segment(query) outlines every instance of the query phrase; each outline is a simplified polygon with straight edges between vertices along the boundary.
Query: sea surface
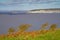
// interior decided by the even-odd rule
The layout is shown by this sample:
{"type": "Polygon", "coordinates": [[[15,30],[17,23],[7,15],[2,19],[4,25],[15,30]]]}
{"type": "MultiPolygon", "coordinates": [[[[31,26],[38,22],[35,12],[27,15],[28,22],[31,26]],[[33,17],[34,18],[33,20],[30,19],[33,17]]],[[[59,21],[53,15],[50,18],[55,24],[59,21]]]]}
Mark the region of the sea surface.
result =
{"type": "Polygon", "coordinates": [[[45,29],[48,29],[51,24],[57,24],[57,27],[60,27],[60,13],[34,13],[36,14],[28,13],[0,13],[0,34],[6,34],[9,28],[12,27],[17,30],[18,30],[18,26],[22,24],[32,24],[32,25],[29,29],[25,30],[28,31],[39,30],[41,27],[41,25],[47,22],[48,22],[49,26],[45,29]]]}

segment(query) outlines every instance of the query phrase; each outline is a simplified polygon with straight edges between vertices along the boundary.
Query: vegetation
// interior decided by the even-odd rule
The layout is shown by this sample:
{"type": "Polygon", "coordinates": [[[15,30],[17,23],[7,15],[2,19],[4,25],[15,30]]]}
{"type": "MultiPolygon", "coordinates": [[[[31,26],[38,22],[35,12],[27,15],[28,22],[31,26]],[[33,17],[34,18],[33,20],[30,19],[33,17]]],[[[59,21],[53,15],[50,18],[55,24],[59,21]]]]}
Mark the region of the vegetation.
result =
{"type": "Polygon", "coordinates": [[[41,29],[44,30],[48,25],[47,21],[44,25],[43,23],[41,29]]]}
{"type": "Polygon", "coordinates": [[[45,31],[46,25],[48,28],[48,23],[42,24],[42,28],[41,26],[42,29],[37,31],[27,32],[24,31],[29,28],[31,25],[29,24],[23,24],[19,26],[18,25],[19,30],[17,32],[13,33],[15,30],[13,28],[9,28],[9,31],[7,31],[12,33],[6,35],[2,34],[0,36],[0,40],[60,40],[60,29],[58,27],[57,29],[57,24],[52,24],[48,30],[46,30],[45,31]],[[42,30],[43,28],[44,30],[42,30]]]}
{"type": "Polygon", "coordinates": [[[23,24],[19,26],[18,27],[19,31],[24,31],[27,30],[30,26],[31,28],[31,24],[23,24]]]}
{"type": "Polygon", "coordinates": [[[15,29],[11,27],[12,28],[9,28],[8,32],[10,33],[15,32],[15,29]]]}
{"type": "Polygon", "coordinates": [[[51,29],[52,31],[56,29],[57,25],[56,24],[52,24],[50,27],[50,31],[51,29]]]}

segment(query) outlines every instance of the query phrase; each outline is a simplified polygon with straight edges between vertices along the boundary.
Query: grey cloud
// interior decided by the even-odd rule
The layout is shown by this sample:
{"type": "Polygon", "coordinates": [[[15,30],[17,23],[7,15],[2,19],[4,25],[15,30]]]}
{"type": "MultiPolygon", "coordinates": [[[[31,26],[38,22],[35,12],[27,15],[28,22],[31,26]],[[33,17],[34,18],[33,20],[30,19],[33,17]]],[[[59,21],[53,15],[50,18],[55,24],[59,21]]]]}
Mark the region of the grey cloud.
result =
{"type": "Polygon", "coordinates": [[[0,5],[15,5],[26,4],[45,4],[50,3],[59,2],[59,0],[11,0],[10,2],[0,3],[0,5]]]}

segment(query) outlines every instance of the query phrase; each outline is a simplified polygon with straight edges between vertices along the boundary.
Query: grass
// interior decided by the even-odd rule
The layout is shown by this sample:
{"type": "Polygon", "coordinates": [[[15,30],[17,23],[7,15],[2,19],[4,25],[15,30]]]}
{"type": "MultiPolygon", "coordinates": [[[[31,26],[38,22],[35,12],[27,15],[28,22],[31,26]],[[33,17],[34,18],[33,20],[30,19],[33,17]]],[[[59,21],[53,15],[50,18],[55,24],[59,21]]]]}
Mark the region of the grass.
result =
{"type": "Polygon", "coordinates": [[[58,29],[53,31],[47,30],[49,31],[46,30],[42,32],[41,31],[37,31],[33,32],[35,31],[31,32],[19,32],[21,33],[16,32],[15,34],[13,33],[8,34],[10,35],[6,34],[8,35],[0,35],[0,40],[60,40],[60,29],[58,29]],[[46,31],[47,31],[47,32],[46,33],[46,31]]]}
{"type": "Polygon", "coordinates": [[[52,24],[48,30],[44,29],[46,25],[47,27],[48,25],[48,23],[46,23],[42,25],[42,29],[40,30],[29,32],[25,32],[25,30],[29,27],[27,26],[32,26],[28,24],[26,24],[19,26],[19,30],[16,32],[15,33],[13,28],[11,28],[7,31],[10,33],[6,34],[1,34],[0,36],[0,40],[60,40],[60,28],[55,28],[57,27],[56,24],[52,24]]]}

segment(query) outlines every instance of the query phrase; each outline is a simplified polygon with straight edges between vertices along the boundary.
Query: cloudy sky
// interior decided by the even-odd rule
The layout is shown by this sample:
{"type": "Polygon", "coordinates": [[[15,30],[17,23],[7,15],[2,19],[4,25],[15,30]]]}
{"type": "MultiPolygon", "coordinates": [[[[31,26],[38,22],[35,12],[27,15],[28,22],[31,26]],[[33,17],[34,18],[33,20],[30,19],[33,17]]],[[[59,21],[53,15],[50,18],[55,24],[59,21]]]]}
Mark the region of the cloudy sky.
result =
{"type": "Polygon", "coordinates": [[[52,8],[60,8],[60,0],[0,0],[0,10],[26,10],[35,9],[39,9],[52,8]]]}

